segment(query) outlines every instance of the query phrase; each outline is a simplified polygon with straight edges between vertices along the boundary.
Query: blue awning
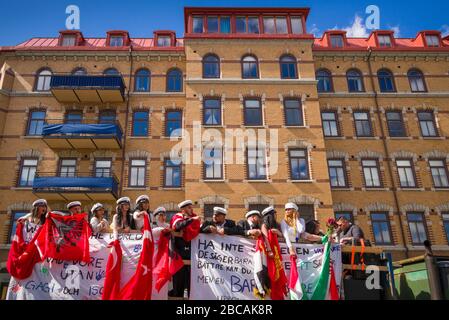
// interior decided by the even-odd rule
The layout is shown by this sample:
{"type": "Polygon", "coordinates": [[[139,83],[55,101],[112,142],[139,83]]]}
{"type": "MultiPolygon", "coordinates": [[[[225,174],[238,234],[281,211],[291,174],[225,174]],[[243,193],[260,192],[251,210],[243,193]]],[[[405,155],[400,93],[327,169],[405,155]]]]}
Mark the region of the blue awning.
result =
{"type": "Polygon", "coordinates": [[[68,134],[77,134],[108,135],[112,135],[117,137],[121,142],[122,135],[122,131],[119,125],[113,124],[55,124],[47,125],[49,124],[43,126],[43,136],[47,136],[59,134],[61,135],[68,134]]]}
{"type": "Polygon", "coordinates": [[[111,177],[103,177],[99,178],[95,177],[36,177],[33,184],[33,188],[37,189],[38,188],[54,189],[59,188],[76,188],[99,189],[112,189],[116,183],[115,179],[111,177]]]}

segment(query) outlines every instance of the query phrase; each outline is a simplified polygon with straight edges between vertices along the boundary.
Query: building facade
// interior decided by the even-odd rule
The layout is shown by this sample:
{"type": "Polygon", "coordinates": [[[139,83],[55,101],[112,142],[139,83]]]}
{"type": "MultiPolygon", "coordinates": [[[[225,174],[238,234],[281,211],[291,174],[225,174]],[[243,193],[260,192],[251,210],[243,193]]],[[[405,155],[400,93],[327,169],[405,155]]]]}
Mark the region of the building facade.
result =
{"type": "Polygon", "coordinates": [[[290,201],[298,204],[306,220],[318,219],[324,228],[328,217],[345,215],[363,228],[370,242],[383,247],[398,259],[422,254],[424,240],[429,238],[438,254],[448,255],[449,210],[448,145],[449,106],[449,40],[436,31],[422,31],[413,39],[397,39],[391,31],[375,31],[367,39],[349,38],[341,31],[328,31],[319,39],[306,32],[308,8],[185,8],[185,36],[179,39],[173,31],[155,31],[152,38],[133,38],[125,31],[109,31],[104,38],[85,38],[80,31],[61,31],[58,38],[35,38],[13,47],[0,47],[0,158],[2,174],[0,178],[0,258],[3,284],[8,282],[5,264],[16,219],[29,211],[35,198],[46,198],[52,210],[64,210],[67,203],[74,200],[82,201],[86,213],[95,202],[103,202],[111,219],[117,197],[128,196],[134,200],[141,194],[149,194],[152,209],[163,205],[171,214],[177,210],[176,204],[184,199],[192,199],[200,216],[209,218],[215,205],[227,207],[231,219],[240,220],[248,210],[274,205],[282,216],[282,205],[290,201]],[[262,143],[255,145],[246,137],[256,134],[262,143]],[[201,154],[208,154],[208,162],[201,161],[201,154]]]}

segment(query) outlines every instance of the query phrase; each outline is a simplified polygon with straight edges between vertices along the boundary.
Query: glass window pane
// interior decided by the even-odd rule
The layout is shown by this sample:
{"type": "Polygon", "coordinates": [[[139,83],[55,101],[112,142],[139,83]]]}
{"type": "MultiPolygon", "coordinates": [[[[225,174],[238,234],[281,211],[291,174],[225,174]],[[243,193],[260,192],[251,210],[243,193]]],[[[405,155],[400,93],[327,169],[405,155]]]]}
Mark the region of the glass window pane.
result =
{"type": "Polygon", "coordinates": [[[276,32],[275,28],[274,19],[273,17],[264,17],[263,21],[264,25],[264,33],[269,34],[275,34],[276,32]]]}
{"type": "Polygon", "coordinates": [[[220,32],[223,33],[231,33],[231,22],[230,17],[220,17],[220,32]]]}
{"type": "Polygon", "coordinates": [[[218,21],[218,17],[214,16],[209,16],[208,18],[207,16],[208,29],[208,33],[218,33],[218,27],[219,29],[218,21]]]}
{"type": "Polygon", "coordinates": [[[260,33],[259,26],[259,18],[257,17],[249,17],[248,20],[248,33],[253,34],[258,34],[260,33]]]}
{"type": "Polygon", "coordinates": [[[287,26],[287,24],[286,17],[276,17],[276,28],[277,34],[284,34],[288,33],[287,26]]]}
{"type": "Polygon", "coordinates": [[[239,33],[245,33],[247,32],[246,17],[236,17],[236,32],[239,33]]]}
{"type": "Polygon", "coordinates": [[[201,16],[195,16],[197,17],[193,17],[193,33],[203,33],[203,17],[201,16]]]}
{"type": "Polygon", "coordinates": [[[302,18],[300,17],[291,17],[291,21],[292,33],[295,34],[302,34],[303,32],[302,18]]]}

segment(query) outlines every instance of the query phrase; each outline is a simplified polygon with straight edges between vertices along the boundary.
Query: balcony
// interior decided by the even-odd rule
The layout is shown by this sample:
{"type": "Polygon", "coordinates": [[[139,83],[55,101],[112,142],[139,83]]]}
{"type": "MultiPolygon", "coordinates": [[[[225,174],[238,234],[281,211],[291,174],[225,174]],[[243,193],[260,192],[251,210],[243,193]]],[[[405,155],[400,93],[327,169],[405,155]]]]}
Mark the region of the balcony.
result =
{"type": "Polygon", "coordinates": [[[52,201],[64,201],[68,202],[73,201],[89,201],[93,202],[98,201],[115,201],[118,196],[118,189],[119,183],[117,178],[113,175],[98,177],[93,176],[90,174],[82,174],[78,173],[71,176],[57,176],[54,174],[41,173],[35,177],[33,184],[33,192],[37,197],[46,199],[52,201]]]}
{"type": "Polygon", "coordinates": [[[104,124],[93,123],[93,121],[84,120],[82,123],[66,123],[62,120],[53,120],[49,119],[43,128],[42,137],[43,141],[51,148],[56,150],[61,149],[118,149],[122,149],[122,143],[123,131],[118,121],[104,124]]]}
{"type": "Polygon", "coordinates": [[[117,103],[125,101],[125,86],[122,76],[118,75],[53,75],[51,79],[50,87],[53,95],[59,102],[64,103],[117,103]]]}

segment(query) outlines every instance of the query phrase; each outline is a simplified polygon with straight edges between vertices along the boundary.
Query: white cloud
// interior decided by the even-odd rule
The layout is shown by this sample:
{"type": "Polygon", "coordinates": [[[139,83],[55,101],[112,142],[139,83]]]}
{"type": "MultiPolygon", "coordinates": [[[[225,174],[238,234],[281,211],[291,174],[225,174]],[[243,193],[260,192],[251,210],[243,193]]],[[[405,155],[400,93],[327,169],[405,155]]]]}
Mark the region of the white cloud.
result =
{"type": "Polygon", "coordinates": [[[398,26],[390,27],[389,25],[389,29],[393,31],[394,31],[394,36],[396,37],[400,37],[401,35],[400,31],[400,27],[398,26]]]}
{"type": "Polygon", "coordinates": [[[347,27],[343,28],[347,33],[347,36],[350,37],[361,38],[365,38],[369,36],[369,33],[362,18],[356,14],[352,25],[347,27]]]}
{"type": "Polygon", "coordinates": [[[316,37],[320,37],[320,30],[317,26],[316,24],[313,24],[310,30],[308,30],[308,33],[312,34],[316,37]]]}
{"type": "Polygon", "coordinates": [[[444,37],[449,36],[449,25],[443,25],[440,30],[441,30],[443,38],[444,37]]]}

